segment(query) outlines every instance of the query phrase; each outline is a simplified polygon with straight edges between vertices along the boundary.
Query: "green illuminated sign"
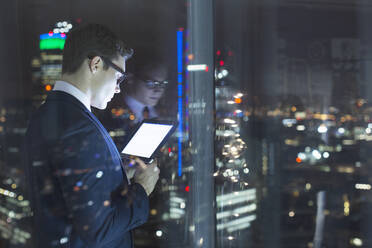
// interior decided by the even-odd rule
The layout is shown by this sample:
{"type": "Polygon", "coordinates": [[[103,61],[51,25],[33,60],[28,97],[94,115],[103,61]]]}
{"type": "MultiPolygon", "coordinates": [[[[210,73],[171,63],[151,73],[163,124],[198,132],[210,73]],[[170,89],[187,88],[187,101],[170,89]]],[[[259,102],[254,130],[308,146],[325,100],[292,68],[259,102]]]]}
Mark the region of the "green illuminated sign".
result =
{"type": "Polygon", "coordinates": [[[65,40],[64,39],[52,38],[50,39],[46,39],[40,40],[40,50],[49,50],[58,49],[63,50],[65,42],[65,40]]]}

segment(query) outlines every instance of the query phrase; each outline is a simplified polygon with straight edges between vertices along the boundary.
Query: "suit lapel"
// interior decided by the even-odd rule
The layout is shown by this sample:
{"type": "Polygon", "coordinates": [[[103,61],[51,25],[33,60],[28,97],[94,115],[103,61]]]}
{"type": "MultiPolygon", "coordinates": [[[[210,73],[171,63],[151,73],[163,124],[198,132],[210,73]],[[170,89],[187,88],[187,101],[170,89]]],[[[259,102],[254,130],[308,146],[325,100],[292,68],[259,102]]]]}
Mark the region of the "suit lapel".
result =
{"type": "Polygon", "coordinates": [[[73,96],[65,92],[59,91],[51,91],[48,96],[47,101],[54,100],[60,101],[69,102],[73,104],[81,110],[92,122],[97,128],[103,137],[110,151],[111,155],[114,160],[115,161],[120,164],[122,169],[123,177],[126,178],[125,171],[124,173],[122,161],[119,153],[112,139],[106,130],[92,112],[91,112],[78,100],[73,96]]]}

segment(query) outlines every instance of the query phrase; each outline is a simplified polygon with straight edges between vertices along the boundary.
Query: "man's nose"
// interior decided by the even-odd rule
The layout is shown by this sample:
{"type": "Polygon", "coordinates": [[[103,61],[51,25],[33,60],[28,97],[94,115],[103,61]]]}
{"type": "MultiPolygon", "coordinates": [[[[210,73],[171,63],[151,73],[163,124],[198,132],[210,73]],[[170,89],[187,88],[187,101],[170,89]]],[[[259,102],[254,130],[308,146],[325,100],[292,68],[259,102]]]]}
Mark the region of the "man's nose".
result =
{"type": "Polygon", "coordinates": [[[155,89],[154,87],[154,92],[163,92],[164,90],[165,89],[156,87],[155,89]]]}

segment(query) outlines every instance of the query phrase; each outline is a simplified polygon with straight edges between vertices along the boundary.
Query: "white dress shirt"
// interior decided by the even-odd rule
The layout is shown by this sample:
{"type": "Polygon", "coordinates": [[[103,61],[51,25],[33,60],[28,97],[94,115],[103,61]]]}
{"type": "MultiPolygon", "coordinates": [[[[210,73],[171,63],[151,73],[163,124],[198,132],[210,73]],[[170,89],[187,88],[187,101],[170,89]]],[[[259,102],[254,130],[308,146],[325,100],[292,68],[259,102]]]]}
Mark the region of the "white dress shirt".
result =
{"type": "Polygon", "coordinates": [[[139,122],[143,120],[143,111],[146,106],[148,107],[149,111],[149,119],[158,117],[158,115],[154,107],[145,105],[141,102],[130,96],[126,95],[124,98],[124,100],[128,106],[135,116],[136,117],[135,122],[139,122]]]}
{"type": "Polygon", "coordinates": [[[73,96],[78,100],[90,111],[91,111],[90,102],[90,100],[86,94],[73,85],[67,82],[63,81],[56,81],[55,85],[54,86],[53,91],[62,91],[67,93],[73,96]]]}

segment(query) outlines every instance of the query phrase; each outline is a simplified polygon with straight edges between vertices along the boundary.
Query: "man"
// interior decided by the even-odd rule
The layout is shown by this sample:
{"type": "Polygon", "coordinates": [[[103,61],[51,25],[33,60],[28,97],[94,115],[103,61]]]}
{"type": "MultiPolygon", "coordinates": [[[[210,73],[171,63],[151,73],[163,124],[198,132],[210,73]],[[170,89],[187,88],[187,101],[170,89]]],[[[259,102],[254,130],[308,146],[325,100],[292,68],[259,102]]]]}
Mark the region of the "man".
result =
{"type": "Polygon", "coordinates": [[[166,65],[158,61],[158,59],[147,56],[141,59],[136,58],[134,62],[133,71],[128,78],[128,82],[122,86],[122,93],[116,95],[108,107],[108,111],[99,111],[98,115],[100,120],[110,133],[115,135],[112,137],[120,152],[124,147],[124,145],[127,141],[128,134],[134,129],[136,125],[144,119],[153,119],[159,117],[159,111],[156,107],[161,98],[163,97],[165,89],[168,83],[168,71],[166,65]]]}
{"type": "MultiPolygon", "coordinates": [[[[165,65],[160,63],[150,61],[141,66],[140,64],[137,68],[136,74],[129,78],[127,86],[122,86],[127,90],[122,94],[121,99],[130,109],[133,113],[135,117],[134,121],[139,122],[146,118],[158,118],[158,113],[155,107],[163,96],[165,88],[168,84],[167,77],[168,73],[165,65]]],[[[120,100],[120,96],[116,100],[120,100]]]]}
{"type": "Polygon", "coordinates": [[[141,160],[137,159],[138,166],[131,184],[124,170],[120,156],[111,138],[101,124],[91,112],[91,106],[104,110],[114,94],[120,92],[120,83],[125,76],[125,62],[134,53],[129,49],[106,27],[96,24],[90,24],[69,32],[63,53],[62,80],[57,82],[45,102],[33,116],[26,135],[27,177],[29,181],[32,205],[34,213],[33,236],[35,247],[78,247],[121,248],[134,246],[130,231],[145,222],[148,216],[148,196],[153,190],[159,176],[159,170],[155,164],[145,166],[141,160]]]}

